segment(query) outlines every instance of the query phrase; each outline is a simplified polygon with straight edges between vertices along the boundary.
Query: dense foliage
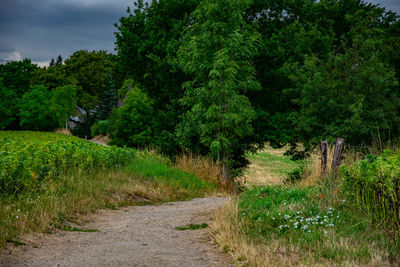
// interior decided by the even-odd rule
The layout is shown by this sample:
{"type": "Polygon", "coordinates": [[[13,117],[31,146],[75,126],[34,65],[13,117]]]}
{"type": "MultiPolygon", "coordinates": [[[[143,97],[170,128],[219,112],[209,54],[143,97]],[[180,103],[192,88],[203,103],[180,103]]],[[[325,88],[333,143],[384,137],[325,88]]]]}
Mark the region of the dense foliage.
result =
{"type": "Polygon", "coordinates": [[[96,170],[107,169],[122,166],[132,161],[134,150],[114,147],[106,147],[74,137],[59,134],[36,132],[18,132],[9,131],[5,132],[0,132],[0,194],[6,194],[15,195],[27,189],[34,190],[39,189],[42,183],[57,179],[64,175],[72,173],[84,173],[96,170]]]}
{"type": "Polygon", "coordinates": [[[245,93],[249,91],[258,89],[259,85],[254,76],[255,72],[251,62],[253,56],[256,52],[257,33],[245,24],[242,13],[249,6],[243,1],[223,1],[203,1],[193,13],[193,23],[178,54],[180,65],[185,72],[194,78],[184,83],[185,94],[181,101],[189,110],[185,115],[178,129],[178,136],[185,147],[195,150],[202,144],[213,158],[221,163],[221,175],[224,180],[229,176],[226,169],[232,170],[235,165],[240,165],[238,161],[244,162],[244,151],[251,149],[252,120],[256,115],[245,93]]]}
{"type": "Polygon", "coordinates": [[[398,228],[400,225],[400,173],[400,153],[387,150],[379,157],[372,155],[368,155],[365,160],[362,160],[349,167],[343,167],[342,171],[345,181],[345,187],[348,192],[349,196],[356,204],[361,206],[363,210],[371,216],[375,222],[390,226],[394,226],[398,228]]]}
{"type": "Polygon", "coordinates": [[[399,94],[400,62],[400,21],[397,15],[378,6],[359,0],[260,0],[254,1],[180,0],[146,1],[138,0],[116,24],[116,56],[102,51],[77,51],[64,61],[60,56],[46,68],[39,68],[27,60],[0,65],[0,105],[0,130],[50,130],[65,124],[72,127],[75,135],[91,137],[91,127],[101,121],[115,138],[118,145],[141,146],[149,145],[168,155],[187,150],[218,159],[229,169],[239,169],[247,164],[244,156],[246,152],[262,146],[267,142],[276,148],[290,143],[292,152],[303,155],[323,139],[332,140],[339,136],[344,138],[348,144],[370,143],[373,135],[379,132],[382,139],[399,138],[400,98],[399,94]],[[124,103],[126,97],[133,88],[140,88],[147,97],[142,110],[139,101],[129,107],[116,109],[124,103]],[[306,151],[298,151],[297,143],[303,143],[306,151]],[[40,109],[46,102],[53,112],[40,109]],[[140,110],[139,115],[125,114],[140,110]],[[143,120],[151,114],[151,119],[143,120]]]}
{"type": "Polygon", "coordinates": [[[112,143],[120,146],[127,145],[131,147],[143,148],[151,144],[153,111],[152,100],[136,86],[128,92],[124,101],[124,105],[115,110],[110,117],[110,122],[109,131],[112,143]]]}

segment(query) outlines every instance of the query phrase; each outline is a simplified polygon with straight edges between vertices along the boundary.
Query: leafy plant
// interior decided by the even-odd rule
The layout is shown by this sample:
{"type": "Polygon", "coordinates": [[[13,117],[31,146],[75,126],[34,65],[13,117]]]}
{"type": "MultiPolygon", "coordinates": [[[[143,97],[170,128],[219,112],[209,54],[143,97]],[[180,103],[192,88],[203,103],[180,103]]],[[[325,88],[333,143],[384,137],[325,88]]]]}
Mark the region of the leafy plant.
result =
{"type": "Polygon", "coordinates": [[[371,216],[376,223],[389,227],[399,227],[400,225],[400,162],[400,153],[389,150],[385,150],[382,156],[378,157],[372,155],[368,155],[365,160],[362,160],[349,167],[342,167],[341,171],[344,177],[345,187],[349,198],[352,200],[371,216]]]}
{"type": "Polygon", "coordinates": [[[0,195],[14,195],[28,189],[32,191],[39,190],[42,183],[52,180],[54,181],[67,174],[76,173],[85,173],[96,170],[114,168],[119,166],[123,166],[132,161],[135,151],[128,149],[113,147],[104,147],[75,137],[59,134],[35,132],[0,132],[0,195]]]}

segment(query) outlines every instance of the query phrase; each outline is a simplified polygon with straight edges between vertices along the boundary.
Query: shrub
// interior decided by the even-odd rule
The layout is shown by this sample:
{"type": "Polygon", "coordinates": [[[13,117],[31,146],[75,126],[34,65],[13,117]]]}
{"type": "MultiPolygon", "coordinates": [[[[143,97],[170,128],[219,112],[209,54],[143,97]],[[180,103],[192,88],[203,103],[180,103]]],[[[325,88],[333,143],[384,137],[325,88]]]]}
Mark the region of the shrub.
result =
{"type": "Polygon", "coordinates": [[[385,150],[383,154],[379,157],[373,155],[369,155],[364,159],[348,167],[341,167],[344,176],[345,188],[350,198],[353,198],[356,204],[361,206],[370,215],[375,222],[380,222],[387,226],[400,226],[400,153],[389,150],[385,150]]]}
{"type": "Polygon", "coordinates": [[[91,128],[91,135],[94,137],[99,135],[103,135],[106,136],[108,132],[109,122],[108,120],[103,120],[96,122],[91,128]]]}
{"type": "Polygon", "coordinates": [[[153,102],[149,97],[136,86],[128,92],[123,105],[113,112],[110,116],[110,136],[113,144],[121,146],[137,147],[147,147],[151,142],[152,136],[153,102]]]}

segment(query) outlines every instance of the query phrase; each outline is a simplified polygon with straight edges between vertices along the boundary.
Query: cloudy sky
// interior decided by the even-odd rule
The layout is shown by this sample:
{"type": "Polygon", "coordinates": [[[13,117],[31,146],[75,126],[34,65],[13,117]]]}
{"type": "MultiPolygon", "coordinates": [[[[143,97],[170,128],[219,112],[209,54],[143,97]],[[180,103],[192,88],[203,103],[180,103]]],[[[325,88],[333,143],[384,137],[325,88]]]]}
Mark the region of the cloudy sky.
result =
{"type": "MultiPolygon", "coordinates": [[[[9,60],[17,60],[28,58],[42,66],[49,63],[50,59],[61,55],[65,58],[69,57],[74,51],[82,49],[93,50],[103,50],[114,51],[114,24],[120,17],[125,15],[127,6],[132,6],[133,0],[0,0],[0,63],[9,60]]],[[[377,3],[400,14],[400,0],[370,0],[368,2],[377,3]]]]}

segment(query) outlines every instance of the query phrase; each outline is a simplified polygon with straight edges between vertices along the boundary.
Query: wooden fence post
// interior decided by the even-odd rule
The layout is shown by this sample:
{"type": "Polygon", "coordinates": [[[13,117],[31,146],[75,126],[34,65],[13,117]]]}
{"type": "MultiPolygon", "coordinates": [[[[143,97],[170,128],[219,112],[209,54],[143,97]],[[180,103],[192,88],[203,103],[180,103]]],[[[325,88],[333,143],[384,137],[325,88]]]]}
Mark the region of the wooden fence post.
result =
{"type": "Polygon", "coordinates": [[[327,168],[327,162],[328,146],[327,141],[322,141],[321,144],[321,170],[322,174],[326,174],[327,168]]]}
{"type": "Polygon", "coordinates": [[[335,147],[334,154],[332,162],[332,166],[331,169],[335,171],[337,171],[340,164],[342,151],[343,151],[344,139],[342,138],[337,138],[335,147]]]}

